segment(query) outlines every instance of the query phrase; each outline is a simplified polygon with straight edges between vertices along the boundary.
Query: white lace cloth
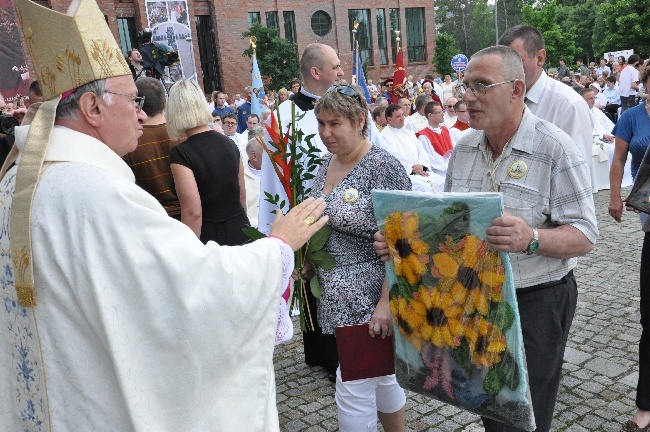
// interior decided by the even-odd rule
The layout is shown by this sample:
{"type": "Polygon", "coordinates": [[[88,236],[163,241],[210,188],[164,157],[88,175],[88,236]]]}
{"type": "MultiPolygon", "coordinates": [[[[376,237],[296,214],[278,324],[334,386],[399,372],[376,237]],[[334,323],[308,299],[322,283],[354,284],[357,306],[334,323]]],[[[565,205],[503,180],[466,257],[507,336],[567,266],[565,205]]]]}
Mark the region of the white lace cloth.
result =
{"type": "Polygon", "coordinates": [[[277,238],[269,237],[269,239],[275,242],[279,247],[281,251],[282,264],[283,268],[283,286],[287,286],[280,299],[280,308],[275,340],[276,345],[289,341],[293,337],[294,331],[293,324],[290,317],[288,303],[290,299],[290,285],[291,277],[294,267],[294,253],[290,247],[284,242],[277,238]]]}

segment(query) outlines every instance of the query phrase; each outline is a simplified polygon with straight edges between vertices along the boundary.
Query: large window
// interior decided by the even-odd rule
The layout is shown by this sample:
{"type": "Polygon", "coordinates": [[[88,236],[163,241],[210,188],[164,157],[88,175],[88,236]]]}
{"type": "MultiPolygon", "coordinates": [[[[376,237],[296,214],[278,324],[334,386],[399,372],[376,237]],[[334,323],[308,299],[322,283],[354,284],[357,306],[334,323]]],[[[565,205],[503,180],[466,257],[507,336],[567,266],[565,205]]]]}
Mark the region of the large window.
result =
{"type": "Polygon", "coordinates": [[[265,13],[266,17],[266,27],[268,28],[272,28],[279,29],[279,25],[278,12],[276,11],[269,11],[265,13]]]}
{"type": "Polygon", "coordinates": [[[208,94],[220,87],[218,83],[217,47],[215,41],[213,22],[210,15],[196,15],[195,21],[197,36],[197,40],[201,65],[201,69],[203,73],[203,80],[204,92],[208,94]]]}
{"type": "Polygon", "coordinates": [[[261,24],[261,16],[260,12],[248,12],[248,22],[249,28],[253,26],[255,24],[261,24]]]}
{"type": "Polygon", "coordinates": [[[388,64],[388,52],[387,47],[386,26],[385,9],[377,9],[376,12],[377,29],[378,41],[378,48],[380,63],[382,65],[388,64]]]}
{"type": "Polygon", "coordinates": [[[406,8],[405,13],[407,30],[406,31],[407,50],[408,56],[408,62],[422,62],[426,61],[425,31],[424,8],[406,8]]]}
{"type": "Polygon", "coordinates": [[[297,40],[296,35],[295,19],[295,15],[293,11],[284,11],[283,14],[285,35],[285,39],[289,42],[295,45],[297,40]]]}
{"type": "MultiPolygon", "coordinates": [[[[396,30],[400,31],[399,9],[395,8],[389,8],[390,32],[391,41],[392,49],[392,60],[394,64],[396,62],[397,54],[396,30]]],[[[403,35],[400,34],[400,39],[403,39],[403,35]]],[[[401,40],[400,43],[401,46],[401,40]]]]}
{"type": "Polygon", "coordinates": [[[354,22],[355,20],[359,22],[356,34],[356,38],[359,44],[359,52],[361,56],[362,63],[369,65],[373,65],[372,50],[372,46],[370,12],[368,9],[350,9],[348,11],[351,45],[352,45],[354,22]]]}
{"type": "Polygon", "coordinates": [[[131,49],[138,46],[137,45],[135,23],[135,18],[117,18],[118,27],[120,43],[120,46],[123,53],[128,56],[131,49]]]}

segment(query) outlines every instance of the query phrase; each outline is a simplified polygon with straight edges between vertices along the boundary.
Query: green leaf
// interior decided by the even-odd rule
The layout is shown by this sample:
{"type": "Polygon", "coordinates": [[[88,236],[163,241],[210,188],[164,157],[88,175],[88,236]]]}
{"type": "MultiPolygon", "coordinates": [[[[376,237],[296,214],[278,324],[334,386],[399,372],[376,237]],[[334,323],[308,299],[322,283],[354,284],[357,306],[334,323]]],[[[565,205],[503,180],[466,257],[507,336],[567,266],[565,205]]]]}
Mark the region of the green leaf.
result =
{"type": "Polygon", "coordinates": [[[322,249],[331,235],[331,226],[325,225],[313,235],[309,241],[307,248],[307,254],[312,253],[322,249]]]}
{"type": "Polygon", "coordinates": [[[249,225],[247,225],[242,228],[242,230],[246,236],[247,234],[247,236],[254,241],[260,239],[264,238],[267,236],[261,232],[257,229],[249,225]]]}
{"type": "Polygon", "coordinates": [[[320,299],[321,295],[321,287],[318,278],[317,271],[316,273],[310,280],[310,287],[311,291],[315,298],[320,299]]]}
{"type": "Polygon", "coordinates": [[[483,388],[486,390],[487,394],[493,397],[497,395],[502,389],[504,384],[501,380],[501,378],[498,373],[494,369],[489,369],[484,379],[483,384],[483,388]]]}
{"type": "Polygon", "coordinates": [[[469,346],[466,340],[463,338],[460,345],[456,349],[452,350],[452,355],[457,364],[458,364],[465,373],[465,374],[469,376],[471,369],[471,356],[469,346]]]}
{"type": "Polygon", "coordinates": [[[500,363],[494,366],[494,370],[496,371],[499,376],[500,381],[505,385],[514,391],[519,385],[520,381],[519,370],[516,362],[513,356],[507,351],[502,354],[502,358],[500,363]]]}
{"type": "Polygon", "coordinates": [[[312,253],[307,253],[307,259],[314,265],[322,268],[328,270],[333,268],[336,263],[334,258],[327,252],[323,250],[319,250],[312,253]]]}
{"type": "Polygon", "coordinates": [[[495,325],[504,333],[511,327],[513,323],[515,318],[515,314],[513,308],[509,304],[504,301],[500,303],[491,303],[490,311],[488,314],[487,320],[495,325]]]}

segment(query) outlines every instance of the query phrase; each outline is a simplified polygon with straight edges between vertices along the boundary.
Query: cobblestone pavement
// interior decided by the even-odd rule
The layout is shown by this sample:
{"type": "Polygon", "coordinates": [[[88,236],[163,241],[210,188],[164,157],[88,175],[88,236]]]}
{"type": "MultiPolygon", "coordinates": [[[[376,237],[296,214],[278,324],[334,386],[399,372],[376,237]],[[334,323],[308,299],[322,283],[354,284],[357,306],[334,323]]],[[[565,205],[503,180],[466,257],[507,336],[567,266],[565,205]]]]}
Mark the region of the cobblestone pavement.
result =
{"type": "MultiPolygon", "coordinates": [[[[579,291],[578,305],[565,355],[564,371],[552,430],[569,432],[604,431],[618,432],[621,424],[630,418],[633,411],[637,376],[638,341],[640,337],[638,273],[643,236],[637,216],[626,211],[623,223],[617,224],[607,213],[609,190],[603,190],[594,195],[599,225],[600,237],[596,247],[588,256],[581,258],[574,272],[577,278],[579,291]]],[[[323,369],[307,367],[303,361],[302,339],[297,334],[291,343],[277,347],[275,354],[278,410],[280,414],[280,423],[282,431],[336,431],[337,426],[333,384],[328,381],[323,369]]],[[[477,416],[457,408],[407,391],[407,431],[478,432],[484,430],[477,416]]]]}

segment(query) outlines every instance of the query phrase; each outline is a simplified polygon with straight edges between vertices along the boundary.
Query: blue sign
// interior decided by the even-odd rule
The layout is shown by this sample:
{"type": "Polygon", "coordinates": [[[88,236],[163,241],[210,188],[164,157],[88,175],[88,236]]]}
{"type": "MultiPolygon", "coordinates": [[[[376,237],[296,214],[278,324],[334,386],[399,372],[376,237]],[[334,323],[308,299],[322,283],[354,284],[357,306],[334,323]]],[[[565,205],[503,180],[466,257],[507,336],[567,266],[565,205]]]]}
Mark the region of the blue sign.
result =
{"type": "Polygon", "coordinates": [[[451,66],[454,70],[459,71],[464,71],[466,68],[469,60],[468,59],[464,54],[458,54],[454,56],[453,56],[451,60],[451,66]]]}

